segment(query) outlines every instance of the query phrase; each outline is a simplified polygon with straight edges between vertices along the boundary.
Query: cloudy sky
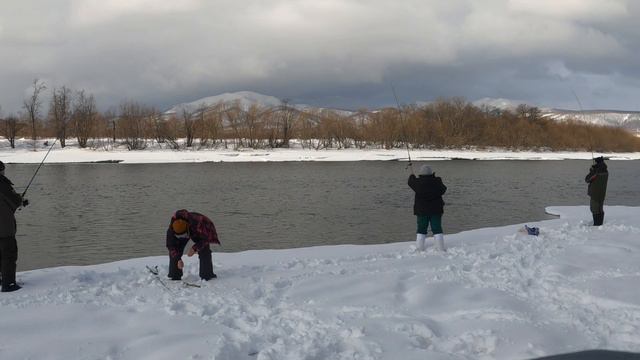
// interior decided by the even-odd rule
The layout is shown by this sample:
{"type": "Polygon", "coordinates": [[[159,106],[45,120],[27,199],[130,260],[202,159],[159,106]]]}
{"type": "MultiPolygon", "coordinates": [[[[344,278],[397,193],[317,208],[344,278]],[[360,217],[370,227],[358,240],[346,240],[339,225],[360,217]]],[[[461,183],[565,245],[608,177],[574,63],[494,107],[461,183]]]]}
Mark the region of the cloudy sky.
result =
{"type": "Polygon", "coordinates": [[[94,94],[101,110],[114,109],[127,99],[164,109],[178,103],[227,92],[250,90],[301,103],[352,109],[394,105],[392,85],[403,103],[457,96],[473,101],[484,97],[513,99],[544,107],[578,108],[575,92],[585,108],[640,110],[640,0],[172,0],[0,0],[0,104],[4,115],[19,112],[34,79],[40,79],[50,88],[65,86],[94,94]]]}

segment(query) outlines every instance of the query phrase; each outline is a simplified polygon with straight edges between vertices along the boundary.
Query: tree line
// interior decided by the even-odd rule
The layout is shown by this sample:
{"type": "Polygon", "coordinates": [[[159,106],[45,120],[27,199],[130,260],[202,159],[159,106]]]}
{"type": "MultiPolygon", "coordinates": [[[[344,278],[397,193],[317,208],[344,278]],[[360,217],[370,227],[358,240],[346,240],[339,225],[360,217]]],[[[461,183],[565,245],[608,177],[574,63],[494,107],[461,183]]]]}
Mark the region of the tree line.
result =
{"type": "Polygon", "coordinates": [[[108,148],[122,145],[131,150],[141,150],[153,143],[172,149],[191,148],[251,148],[255,149],[292,147],[294,141],[301,147],[309,149],[355,149],[375,148],[394,149],[408,147],[415,149],[448,149],[497,147],[513,150],[626,152],[640,151],[640,139],[627,130],[615,127],[590,125],[575,119],[557,121],[544,116],[540,109],[523,104],[512,110],[500,110],[493,108],[475,106],[463,98],[441,99],[423,106],[413,105],[372,111],[365,109],[350,113],[327,110],[300,110],[283,101],[278,107],[263,107],[256,104],[246,107],[237,102],[203,105],[194,109],[184,108],[173,114],[166,114],[152,107],[133,101],[122,102],[117,111],[99,112],[94,96],[82,90],[76,91],[64,86],[52,89],[49,104],[43,103],[42,93],[47,87],[42,81],[34,80],[33,91],[23,104],[24,111],[17,115],[0,116],[0,134],[8,139],[11,147],[15,147],[15,139],[22,136],[31,138],[36,146],[36,139],[56,137],[63,148],[68,138],[75,138],[79,147],[108,148]]]}

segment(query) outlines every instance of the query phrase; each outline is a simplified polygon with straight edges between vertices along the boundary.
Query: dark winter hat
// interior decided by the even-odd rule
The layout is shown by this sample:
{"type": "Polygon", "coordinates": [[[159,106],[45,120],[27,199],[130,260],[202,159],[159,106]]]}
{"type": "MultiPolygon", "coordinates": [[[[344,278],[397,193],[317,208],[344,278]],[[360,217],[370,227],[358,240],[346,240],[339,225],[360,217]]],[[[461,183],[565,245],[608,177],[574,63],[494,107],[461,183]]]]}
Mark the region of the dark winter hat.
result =
{"type": "Polygon", "coordinates": [[[0,162],[0,172],[5,170],[5,166],[3,162],[1,160],[0,162]]]}
{"type": "Polygon", "coordinates": [[[604,161],[604,157],[602,156],[595,158],[595,162],[598,164],[603,163],[604,161]]]}

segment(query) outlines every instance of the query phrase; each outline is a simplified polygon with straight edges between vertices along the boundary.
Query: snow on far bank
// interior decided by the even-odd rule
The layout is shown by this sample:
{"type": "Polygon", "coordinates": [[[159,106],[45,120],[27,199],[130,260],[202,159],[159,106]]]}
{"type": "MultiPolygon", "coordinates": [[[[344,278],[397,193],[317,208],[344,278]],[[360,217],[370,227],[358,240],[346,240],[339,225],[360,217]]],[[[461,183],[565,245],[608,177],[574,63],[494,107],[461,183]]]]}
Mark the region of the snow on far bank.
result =
{"type": "Polygon", "coordinates": [[[446,236],[449,252],[415,252],[411,242],[361,246],[344,245],[282,250],[265,250],[234,253],[214,253],[214,266],[219,278],[209,282],[197,281],[197,258],[186,258],[186,279],[202,285],[199,289],[166,280],[167,257],[148,257],[92,266],[49,268],[18,273],[18,279],[25,287],[18,292],[0,294],[0,359],[10,359],[345,359],[523,359],[595,348],[640,352],[640,224],[640,207],[606,206],[605,226],[590,227],[588,206],[547,208],[561,218],[527,224],[541,228],[538,238],[521,232],[522,224],[470,231],[446,236]],[[168,290],[145,269],[145,265],[158,265],[168,290]]]}
{"type": "MultiPolygon", "coordinates": [[[[322,150],[302,149],[298,143],[292,143],[292,149],[242,149],[238,150],[219,148],[185,149],[177,150],[167,149],[153,143],[145,150],[128,151],[124,146],[113,148],[109,146],[83,149],[78,148],[74,141],[67,141],[68,146],[63,149],[57,143],[47,158],[47,163],[115,162],[132,164],[139,163],[234,162],[274,162],[297,161],[408,161],[407,149],[386,150],[382,149],[342,149],[322,150]]],[[[486,150],[410,150],[412,161],[426,161],[460,159],[477,160],[543,160],[592,159],[591,152],[556,152],[510,151],[502,149],[490,149],[486,150]]],[[[15,149],[10,148],[7,140],[0,138],[0,160],[6,163],[40,163],[49,149],[43,140],[39,140],[35,151],[31,140],[19,139],[15,149]]],[[[593,156],[604,156],[612,160],[640,160],[640,152],[634,153],[597,153],[593,156]]],[[[49,139],[47,144],[53,144],[53,139],[49,139]]]]}

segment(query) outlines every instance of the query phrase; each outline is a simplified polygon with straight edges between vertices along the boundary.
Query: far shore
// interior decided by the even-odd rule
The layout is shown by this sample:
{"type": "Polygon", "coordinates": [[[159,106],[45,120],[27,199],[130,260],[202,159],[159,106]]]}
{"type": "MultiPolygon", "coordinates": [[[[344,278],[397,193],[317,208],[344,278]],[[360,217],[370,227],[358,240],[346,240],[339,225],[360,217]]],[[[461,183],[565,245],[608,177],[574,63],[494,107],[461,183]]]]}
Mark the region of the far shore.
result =
{"type": "Polygon", "coordinates": [[[316,161],[332,162],[347,161],[399,161],[406,162],[410,160],[416,162],[454,160],[589,160],[600,155],[610,160],[640,160],[640,152],[628,153],[573,152],[565,151],[558,152],[548,151],[513,151],[505,149],[448,149],[444,150],[404,149],[320,149],[304,149],[295,143],[292,148],[262,149],[202,148],[195,146],[189,150],[184,148],[177,150],[164,148],[153,144],[143,150],[128,150],[122,145],[114,148],[98,147],[81,149],[72,141],[67,142],[68,146],[61,148],[57,143],[52,148],[47,144],[53,144],[52,139],[39,140],[35,151],[31,140],[21,139],[16,141],[16,148],[11,148],[7,140],[0,137],[0,160],[8,164],[27,164],[40,163],[51,148],[46,160],[47,163],[110,163],[131,164],[150,163],[194,163],[217,162],[293,162],[316,161]]]}

